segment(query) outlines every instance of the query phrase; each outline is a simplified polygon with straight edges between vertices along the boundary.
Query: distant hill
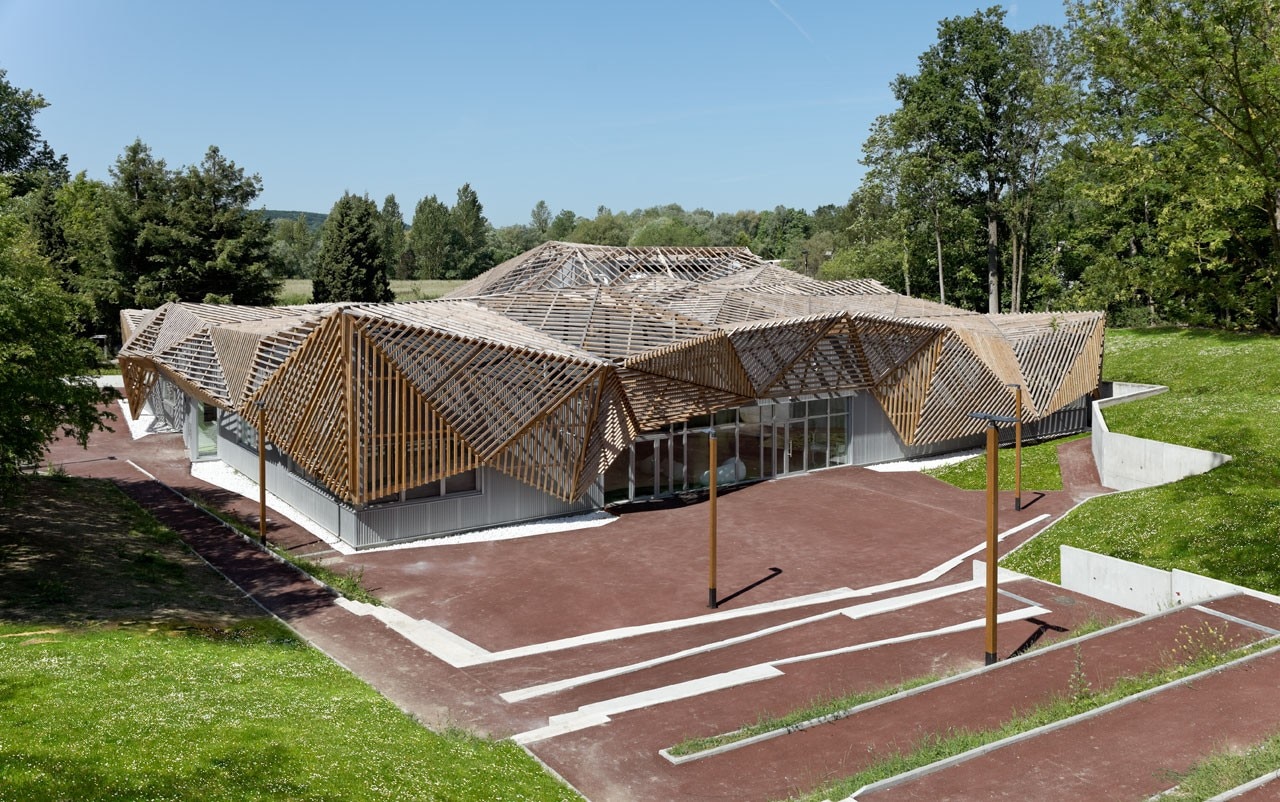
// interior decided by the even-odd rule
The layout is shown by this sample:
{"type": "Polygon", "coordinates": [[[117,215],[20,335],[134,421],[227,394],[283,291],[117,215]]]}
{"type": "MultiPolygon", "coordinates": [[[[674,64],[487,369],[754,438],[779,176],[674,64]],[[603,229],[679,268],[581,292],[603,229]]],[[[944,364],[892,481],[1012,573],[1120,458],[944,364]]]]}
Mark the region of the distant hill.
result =
{"type": "Polygon", "coordinates": [[[300,215],[304,216],[309,227],[313,230],[318,230],[322,225],[327,217],[326,213],[307,212],[295,211],[266,209],[262,211],[263,216],[271,223],[278,219],[287,219],[291,220],[295,219],[300,215]]]}

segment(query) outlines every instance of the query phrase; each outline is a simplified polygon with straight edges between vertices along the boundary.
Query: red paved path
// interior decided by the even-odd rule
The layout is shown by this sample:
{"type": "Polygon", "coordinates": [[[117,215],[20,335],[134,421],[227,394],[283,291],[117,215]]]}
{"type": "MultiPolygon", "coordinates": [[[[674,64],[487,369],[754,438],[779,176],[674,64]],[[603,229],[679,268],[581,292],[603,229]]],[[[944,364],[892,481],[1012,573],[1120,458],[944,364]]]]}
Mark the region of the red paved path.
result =
{"type": "MultiPolygon", "coordinates": [[[[304,636],[407,710],[434,726],[452,724],[501,735],[542,727],[549,717],[589,703],[732,668],[980,616],[981,595],[971,591],[908,610],[857,621],[842,618],[802,625],[785,633],[516,704],[505,704],[497,693],[646,659],[888,595],[823,604],[459,669],[431,656],[373,618],[357,616],[334,604],[332,595],[202,516],[124,462],[128,457],[170,486],[211,499],[256,523],[256,505],[191,478],[178,436],[154,436],[132,442],[124,431],[94,437],[89,454],[66,444],[55,444],[50,458],[74,474],[112,478],[186,538],[201,554],[304,636]]],[[[494,543],[443,546],[342,556],[288,521],[269,519],[271,539],[293,551],[325,559],[334,569],[362,568],[366,584],[406,614],[443,625],[487,649],[496,650],[623,626],[705,615],[705,503],[629,512],[605,527],[494,543]]],[[[784,712],[816,697],[879,686],[928,671],[970,666],[981,649],[980,629],[787,666],[783,677],[617,715],[609,724],[539,742],[532,749],[595,801],[639,799],[770,799],[849,770],[859,757],[850,720],[677,767],[659,758],[656,750],[688,735],[722,732],[768,711],[784,712]]],[[[725,494],[720,505],[720,587],[722,595],[760,579],[774,566],[783,571],[727,605],[728,610],[840,587],[857,588],[915,576],[982,541],[982,494],[961,492],[926,477],[847,468],[756,485],[725,494]]],[[[1084,439],[1060,447],[1067,492],[1023,495],[1028,508],[1015,514],[1009,497],[1002,498],[1002,530],[1047,512],[1054,520],[1077,500],[1101,492],[1084,439]]],[[[1052,610],[1043,620],[1070,629],[1092,615],[1125,615],[1117,609],[1041,583],[1025,582],[1012,590],[1052,610]]],[[[1136,629],[1114,643],[1135,639],[1131,654],[1117,645],[1095,659],[1100,676],[1149,660],[1164,633],[1136,629]]],[[[934,691],[925,707],[940,727],[957,705],[986,698],[957,686],[934,691]]],[[[1064,657],[1018,685],[1020,698],[1033,700],[1061,687],[1064,657]]],[[[897,716],[864,734],[886,744],[928,729],[927,718],[908,728],[897,716]]],[[[1000,627],[1002,653],[1038,630],[1031,623],[1016,621],[1000,627]]],[[[909,591],[968,580],[968,562],[943,577],[909,591]]],[[[1012,677],[1025,660],[979,675],[1012,677]]],[[[1040,528],[1035,526],[1003,544],[1007,550],[1040,528]]],[[[1004,597],[1002,610],[1022,604],[1004,597]]]]}

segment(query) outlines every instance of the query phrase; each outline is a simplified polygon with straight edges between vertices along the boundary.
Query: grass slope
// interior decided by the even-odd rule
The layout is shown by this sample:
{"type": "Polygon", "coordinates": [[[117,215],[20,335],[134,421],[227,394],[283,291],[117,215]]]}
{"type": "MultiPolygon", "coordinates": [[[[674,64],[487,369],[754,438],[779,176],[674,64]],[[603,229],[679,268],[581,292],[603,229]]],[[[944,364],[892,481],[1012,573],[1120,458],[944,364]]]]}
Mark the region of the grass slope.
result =
{"type": "MultiPolygon", "coordinates": [[[[1058,439],[1029,446],[1024,444],[1022,451],[1022,482],[1024,490],[1054,491],[1063,489],[1057,454],[1057,446],[1076,437],[1058,439]]],[[[926,473],[961,489],[970,490],[986,490],[986,458],[985,454],[961,462],[927,470],[926,473]]],[[[1015,449],[1011,446],[1001,448],[998,452],[999,486],[1001,490],[1013,490],[1015,485],[1015,449]]]]}
{"type": "Polygon", "coordinates": [[[577,800],[511,742],[494,743],[456,732],[428,732],[369,687],[258,610],[108,483],[46,479],[29,482],[25,498],[0,517],[0,801],[63,800],[577,800]]]}
{"type": "Polygon", "coordinates": [[[1108,409],[1105,414],[1112,431],[1228,453],[1233,461],[1210,472],[1161,487],[1107,496],[1090,501],[1006,560],[1007,568],[1059,582],[1059,545],[1067,544],[1164,569],[1175,567],[1274,593],[1280,592],[1280,550],[1277,546],[1280,512],[1280,338],[1209,331],[1205,330],[1109,330],[1104,375],[1109,380],[1165,384],[1169,393],[1108,409]]]}

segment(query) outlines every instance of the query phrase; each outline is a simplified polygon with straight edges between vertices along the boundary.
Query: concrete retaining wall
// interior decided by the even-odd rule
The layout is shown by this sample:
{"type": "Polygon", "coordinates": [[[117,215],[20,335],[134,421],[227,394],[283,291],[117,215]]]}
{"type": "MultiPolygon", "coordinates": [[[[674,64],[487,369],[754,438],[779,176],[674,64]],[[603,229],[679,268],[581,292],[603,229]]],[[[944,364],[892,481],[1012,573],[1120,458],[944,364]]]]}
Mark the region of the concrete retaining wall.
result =
{"type": "Polygon", "coordinates": [[[1244,593],[1280,603],[1280,597],[1177,569],[1166,571],[1064,545],[1060,547],[1061,571],[1061,584],[1065,588],[1146,614],[1154,613],[1180,605],[1192,605],[1214,598],[1237,593],[1244,593]]]}
{"type": "Polygon", "coordinates": [[[1111,385],[1112,396],[1093,401],[1092,430],[1092,448],[1102,485],[1118,490],[1130,490],[1161,485],[1206,472],[1230,460],[1229,455],[1110,432],[1102,410],[1111,406],[1153,396],[1167,391],[1168,387],[1117,382],[1111,385]]]}

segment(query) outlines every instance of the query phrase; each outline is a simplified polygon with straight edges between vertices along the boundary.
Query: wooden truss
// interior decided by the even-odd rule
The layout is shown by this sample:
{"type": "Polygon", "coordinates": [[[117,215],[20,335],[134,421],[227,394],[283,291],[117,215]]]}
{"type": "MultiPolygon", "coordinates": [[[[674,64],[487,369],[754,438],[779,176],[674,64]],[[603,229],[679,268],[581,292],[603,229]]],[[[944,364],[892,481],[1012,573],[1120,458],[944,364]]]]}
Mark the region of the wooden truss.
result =
{"type": "Polygon", "coordinates": [[[506,262],[438,301],[265,308],[183,304],[121,314],[128,340],[120,355],[127,397],[135,414],[161,375],[200,400],[256,422],[261,408],[267,437],[314,479],[351,504],[362,505],[478,466],[489,466],[565,501],[580,498],[639,432],[761,399],[860,392],[874,396],[906,445],[931,444],[982,432],[970,411],[1014,415],[1014,383],[1024,387],[1024,420],[1034,422],[1097,389],[1102,361],[1103,317],[1097,313],[982,315],[895,294],[872,280],[825,282],[797,275],[740,248],[618,248],[551,242],[506,262]]]}

